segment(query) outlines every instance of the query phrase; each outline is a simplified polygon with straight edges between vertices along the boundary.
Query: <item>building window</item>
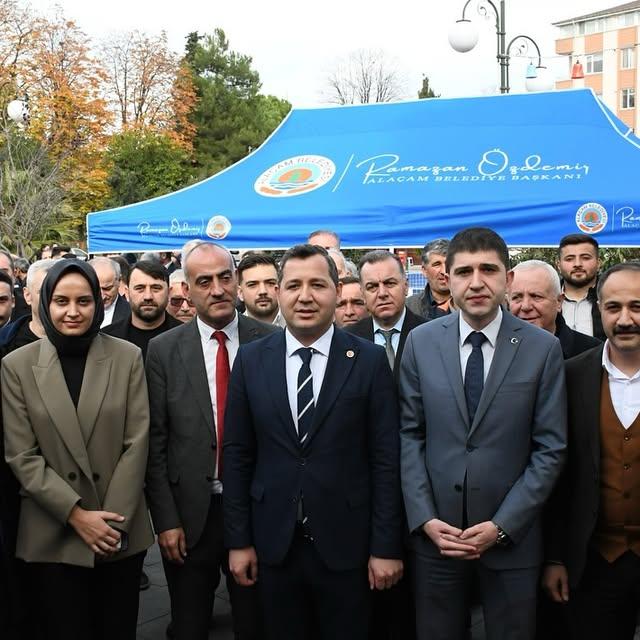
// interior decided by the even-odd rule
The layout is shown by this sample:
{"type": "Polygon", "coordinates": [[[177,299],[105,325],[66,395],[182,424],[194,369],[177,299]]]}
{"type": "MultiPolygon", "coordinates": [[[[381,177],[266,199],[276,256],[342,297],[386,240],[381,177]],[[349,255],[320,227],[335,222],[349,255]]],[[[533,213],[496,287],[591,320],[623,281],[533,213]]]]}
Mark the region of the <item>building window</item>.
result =
{"type": "Polygon", "coordinates": [[[621,49],[621,69],[629,69],[635,67],[634,49],[631,47],[621,49]]]}
{"type": "Polygon", "coordinates": [[[576,24],[576,31],[577,35],[584,35],[585,33],[585,22],[580,22],[576,24]]]}
{"type": "Polygon", "coordinates": [[[630,26],[635,25],[636,13],[632,12],[628,12],[623,14],[618,17],[620,27],[630,26]]]}
{"type": "Polygon", "coordinates": [[[566,25],[560,28],[560,38],[569,38],[574,36],[574,26],[575,25],[571,24],[570,25],[566,25]]]}
{"type": "Polygon", "coordinates": [[[603,69],[603,58],[602,53],[597,53],[585,56],[586,65],[585,63],[585,74],[591,74],[602,73],[603,69]]]}
{"type": "Polygon", "coordinates": [[[635,89],[631,88],[623,89],[621,93],[622,98],[621,109],[635,109],[635,89]]]}

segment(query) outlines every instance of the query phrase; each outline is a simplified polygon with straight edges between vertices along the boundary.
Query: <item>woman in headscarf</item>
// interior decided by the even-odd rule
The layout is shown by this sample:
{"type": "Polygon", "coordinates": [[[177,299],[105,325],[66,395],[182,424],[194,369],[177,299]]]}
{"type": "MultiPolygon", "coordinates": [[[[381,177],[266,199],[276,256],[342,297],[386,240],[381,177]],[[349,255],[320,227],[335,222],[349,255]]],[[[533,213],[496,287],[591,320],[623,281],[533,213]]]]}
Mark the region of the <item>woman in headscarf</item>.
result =
{"type": "Polygon", "coordinates": [[[91,266],[76,260],[60,260],[50,269],[42,285],[39,312],[46,337],[11,353],[2,362],[2,391],[6,458],[20,484],[21,506],[16,555],[29,563],[35,604],[48,640],[135,640],[139,582],[145,550],[154,542],[143,492],[148,446],[149,408],[141,351],[129,343],[98,333],[104,312],[98,279],[91,266]]]}

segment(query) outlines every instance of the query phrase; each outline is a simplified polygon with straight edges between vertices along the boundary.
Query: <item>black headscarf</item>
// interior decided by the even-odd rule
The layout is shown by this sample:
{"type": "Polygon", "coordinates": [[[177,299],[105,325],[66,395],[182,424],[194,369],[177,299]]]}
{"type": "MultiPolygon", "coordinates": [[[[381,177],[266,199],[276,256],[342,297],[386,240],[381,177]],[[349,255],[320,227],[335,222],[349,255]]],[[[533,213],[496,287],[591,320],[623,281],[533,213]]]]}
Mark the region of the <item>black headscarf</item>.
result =
{"type": "Polygon", "coordinates": [[[40,319],[48,339],[54,345],[60,356],[77,356],[86,355],[94,338],[99,332],[104,316],[104,308],[101,296],[99,281],[92,266],[84,262],[73,259],[60,259],[49,270],[42,284],[40,296],[39,311],[40,319]],[[92,323],[85,334],[78,336],[66,336],[59,332],[52,323],[49,308],[55,287],[61,278],[70,273],[79,273],[88,281],[95,304],[95,310],[92,323]]]}

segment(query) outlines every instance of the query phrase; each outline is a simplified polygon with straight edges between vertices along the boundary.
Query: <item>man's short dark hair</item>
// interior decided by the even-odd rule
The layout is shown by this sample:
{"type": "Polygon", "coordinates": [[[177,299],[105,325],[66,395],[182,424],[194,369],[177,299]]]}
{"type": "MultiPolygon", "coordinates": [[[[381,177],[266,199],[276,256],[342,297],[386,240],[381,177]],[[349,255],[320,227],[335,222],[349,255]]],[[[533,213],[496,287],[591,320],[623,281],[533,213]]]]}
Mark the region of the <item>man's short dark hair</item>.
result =
{"type": "Polygon", "coordinates": [[[594,247],[596,251],[596,255],[598,255],[599,248],[599,244],[593,236],[585,234],[577,233],[566,235],[560,240],[558,250],[559,254],[561,253],[562,249],[566,246],[581,244],[586,243],[590,244],[594,247]]]}
{"type": "Polygon", "coordinates": [[[145,274],[156,280],[162,280],[169,286],[169,275],[165,267],[155,260],[140,260],[131,268],[129,276],[136,270],[140,270],[145,274]]]}
{"type": "Polygon", "coordinates": [[[278,264],[274,257],[264,252],[250,252],[244,255],[237,267],[238,281],[241,285],[243,277],[243,272],[248,269],[261,265],[273,266],[277,275],[278,271],[278,264]]]}
{"type": "Polygon", "coordinates": [[[63,255],[71,252],[71,247],[67,245],[55,245],[51,250],[51,257],[53,258],[59,256],[63,256],[63,255]]]}
{"type": "Polygon", "coordinates": [[[628,261],[614,265],[605,271],[599,278],[597,286],[597,297],[600,301],[601,291],[604,285],[611,275],[615,274],[615,273],[627,271],[637,273],[640,277],[640,261],[628,261]]]}
{"type": "Polygon", "coordinates": [[[360,280],[357,278],[353,276],[352,277],[351,275],[340,278],[339,281],[342,285],[356,284],[360,284],[360,280]]]}
{"type": "Polygon", "coordinates": [[[439,238],[425,244],[421,252],[421,256],[422,264],[427,264],[431,253],[434,253],[446,257],[449,245],[449,240],[444,238],[439,238]]]}
{"type": "Polygon", "coordinates": [[[361,259],[359,263],[358,268],[360,275],[364,265],[382,262],[390,259],[396,262],[403,277],[405,276],[405,269],[403,263],[397,255],[387,250],[373,250],[366,253],[361,259]]]}
{"type": "Polygon", "coordinates": [[[130,275],[131,270],[131,266],[127,259],[122,256],[115,256],[110,259],[117,263],[120,267],[120,278],[128,287],[130,275]]]}
{"type": "Polygon", "coordinates": [[[336,241],[339,247],[340,245],[340,237],[335,231],[327,229],[318,229],[311,232],[308,236],[308,244],[314,236],[322,234],[326,234],[330,235],[335,238],[336,241]]]}
{"type": "Polygon", "coordinates": [[[459,232],[454,236],[450,242],[446,258],[446,269],[449,273],[456,254],[462,252],[476,253],[482,251],[495,251],[507,271],[510,269],[509,260],[509,255],[507,246],[503,238],[490,228],[480,227],[470,227],[459,232]]]}
{"type": "Polygon", "coordinates": [[[335,286],[337,287],[339,281],[337,268],[334,261],[323,247],[317,245],[305,244],[299,244],[287,250],[280,261],[280,268],[278,274],[278,284],[281,284],[285,265],[290,259],[307,259],[317,255],[322,256],[327,263],[329,275],[335,286]]]}
{"type": "Polygon", "coordinates": [[[10,295],[13,296],[14,294],[13,290],[14,288],[14,284],[12,279],[10,275],[5,272],[0,270],[0,283],[6,283],[9,287],[10,291],[10,295]]]}

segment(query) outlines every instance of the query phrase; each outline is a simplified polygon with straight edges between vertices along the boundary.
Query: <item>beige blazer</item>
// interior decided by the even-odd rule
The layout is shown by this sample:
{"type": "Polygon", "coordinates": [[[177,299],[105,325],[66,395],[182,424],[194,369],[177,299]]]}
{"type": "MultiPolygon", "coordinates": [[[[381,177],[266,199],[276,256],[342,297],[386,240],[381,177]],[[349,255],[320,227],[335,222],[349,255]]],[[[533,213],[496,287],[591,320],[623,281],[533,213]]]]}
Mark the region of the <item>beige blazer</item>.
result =
{"type": "Polygon", "coordinates": [[[147,390],[141,353],[138,348],[117,338],[99,334],[93,341],[88,354],[77,411],[70,397],[56,349],[46,338],[21,348],[6,356],[2,362],[1,380],[6,459],[21,485],[21,507],[16,555],[28,562],[59,562],[88,567],[94,566],[95,555],[66,521],[75,503],[85,509],[117,512],[127,519],[117,527],[128,533],[128,550],[114,555],[110,560],[118,560],[142,551],[150,546],[154,540],[143,491],[148,451],[149,413],[147,390]]]}

